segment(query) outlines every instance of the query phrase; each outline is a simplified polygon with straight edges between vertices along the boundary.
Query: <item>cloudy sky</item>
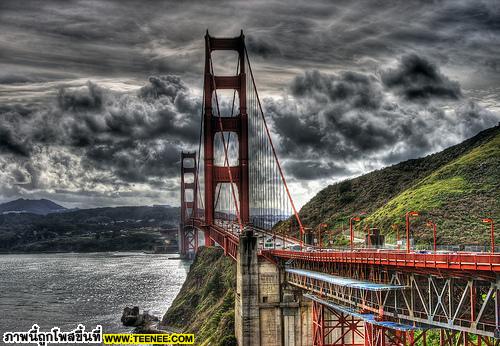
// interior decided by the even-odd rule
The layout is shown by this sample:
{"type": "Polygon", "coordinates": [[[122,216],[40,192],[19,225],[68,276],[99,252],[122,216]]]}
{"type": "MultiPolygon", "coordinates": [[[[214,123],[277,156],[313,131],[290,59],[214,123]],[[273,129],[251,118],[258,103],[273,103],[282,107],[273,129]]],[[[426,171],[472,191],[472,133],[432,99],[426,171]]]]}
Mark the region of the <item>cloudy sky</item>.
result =
{"type": "MultiPolygon", "coordinates": [[[[1,0],[0,5],[0,202],[18,198],[49,198],[69,207],[179,203],[179,150],[195,148],[198,140],[205,30],[216,36],[237,36],[243,28],[256,79],[281,159],[299,205],[330,183],[449,147],[500,121],[500,1],[376,1],[146,1],[1,0]]],[[[220,68],[234,69],[234,62],[222,55],[220,68]]]]}

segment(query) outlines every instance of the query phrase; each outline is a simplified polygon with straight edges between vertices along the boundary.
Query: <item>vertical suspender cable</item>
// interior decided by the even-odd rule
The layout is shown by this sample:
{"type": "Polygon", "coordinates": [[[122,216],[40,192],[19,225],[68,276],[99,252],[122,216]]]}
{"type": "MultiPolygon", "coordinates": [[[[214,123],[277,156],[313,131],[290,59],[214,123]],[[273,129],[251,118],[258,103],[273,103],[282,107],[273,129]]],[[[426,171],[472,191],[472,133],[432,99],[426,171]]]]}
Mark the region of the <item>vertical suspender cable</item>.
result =
{"type": "MultiPolygon", "coordinates": [[[[257,104],[265,127],[265,131],[268,139],[270,143],[272,151],[274,157],[282,180],[297,222],[298,222],[301,236],[300,239],[300,245],[302,248],[303,244],[304,228],[300,218],[296,209],[285,179],[281,166],[277,157],[276,153],[264,115],[261,104],[259,96],[257,92],[255,92],[256,96],[257,104]]],[[[255,81],[250,62],[248,57],[248,53],[245,46],[244,49],[252,81],[253,87],[256,91],[255,81]]]]}

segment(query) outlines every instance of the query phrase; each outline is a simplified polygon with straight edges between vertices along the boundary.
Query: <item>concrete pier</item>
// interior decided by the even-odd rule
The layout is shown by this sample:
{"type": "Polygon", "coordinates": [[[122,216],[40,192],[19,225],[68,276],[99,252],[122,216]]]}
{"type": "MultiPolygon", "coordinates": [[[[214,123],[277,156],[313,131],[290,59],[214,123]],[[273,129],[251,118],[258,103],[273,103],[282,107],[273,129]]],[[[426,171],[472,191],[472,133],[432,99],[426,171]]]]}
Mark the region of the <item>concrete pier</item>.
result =
{"type": "Polygon", "coordinates": [[[259,345],[274,346],[301,346],[312,345],[312,318],[311,303],[303,300],[300,292],[285,284],[284,271],[274,264],[263,258],[259,258],[257,238],[250,229],[240,236],[237,263],[237,279],[235,301],[235,331],[239,346],[255,346],[259,345]]]}

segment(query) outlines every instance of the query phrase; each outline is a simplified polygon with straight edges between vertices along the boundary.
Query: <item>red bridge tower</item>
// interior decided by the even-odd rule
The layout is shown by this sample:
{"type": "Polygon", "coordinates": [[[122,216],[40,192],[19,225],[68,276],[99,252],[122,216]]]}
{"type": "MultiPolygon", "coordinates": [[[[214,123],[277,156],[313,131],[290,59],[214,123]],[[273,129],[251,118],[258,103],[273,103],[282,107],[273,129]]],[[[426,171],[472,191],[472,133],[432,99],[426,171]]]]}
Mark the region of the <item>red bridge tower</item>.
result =
{"type": "MultiPolygon", "coordinates": [[[[243,225],[247,224],[249,220],[249,182],[248,159],[248,126],[246,84],[244,36],[242,31],[239,37],[229,38],[216,38],[209,36],[208,31],[205,37],[206,49],[204,88],[204,158],[205,164],[204,168],[205,180],[205,223],[211,226],[214,222],[214,206],[216,189],[218,184],[233,182],[236,186],[240,218],[243,225]],[[237,137],[239,150],[238,165],[229,167],[214,165],[214,144],[215,136],[218,132],[222,133],[233,132],[237,137]],[[211,53],[218,50],[232,50],[238,52],[239,66],[239,74],[232,76],[214,76],[211,53]],[[214,114],[213,101],[214,94],[219,89],[228,89],[238,91],[239,101],[239,114],[233,117],[225,117],[217,118],[220,114],[216,107],[215,111],[219,114],[214,114]]],[[[206,231],[205,236],[205,246],[213,245],[206,231]]]]}
{"type": "Polygon", "coordinates": [[[181,152],[181,218],[179,234],[179,246],[181,255],[185,257],[194,257],[198,247],[198,231],[194,226],[193,221],[197,216],[197,171],[196,152],[181,152]]]}

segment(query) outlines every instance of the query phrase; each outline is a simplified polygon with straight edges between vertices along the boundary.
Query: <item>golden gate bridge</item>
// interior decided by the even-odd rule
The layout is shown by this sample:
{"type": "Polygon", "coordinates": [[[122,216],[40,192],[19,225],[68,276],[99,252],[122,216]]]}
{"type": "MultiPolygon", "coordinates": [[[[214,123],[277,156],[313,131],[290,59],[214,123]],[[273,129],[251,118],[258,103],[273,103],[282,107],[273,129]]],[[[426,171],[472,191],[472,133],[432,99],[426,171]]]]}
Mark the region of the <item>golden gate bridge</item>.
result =
{"type": "Polygon", "coordinates": [[[207,32],[205,39],[205,64],[202,114],[198,152],[183,152],[181,158],[181,212],[180,239],[181,253],[186,256],[194,255],[199,245],[199,234],[204,234],[204,246],[221,246],[226,255],[237,261],[236,336],[240,345],[412,345],[420,344],[459,345],[499,345],[500,293],[500,256],[494,253],[494,234],[491,253],[453,252],[419,252],[411,250],[408,232],[405,250],[360,248],[354,245],[351,232],[351,246],[343,249],[326,249],[304,243],[306,230],[297,211],[273,142],[273,135],[268,126],[257,88],[243,34],[232,38],[214,38],[207,32]],[[212,54],[217,51],[234,51],[237,56],[234,75],[217,75],[212,54]],[[290,224],[295,233],[276,235],[274,225],[286,219],[291,220],[290,224]],[[265,246],[269,238],[274,242],[272,249],[265,246]],[[229,97],[223,100],[222,94],[229,91],[229,97]]]}

